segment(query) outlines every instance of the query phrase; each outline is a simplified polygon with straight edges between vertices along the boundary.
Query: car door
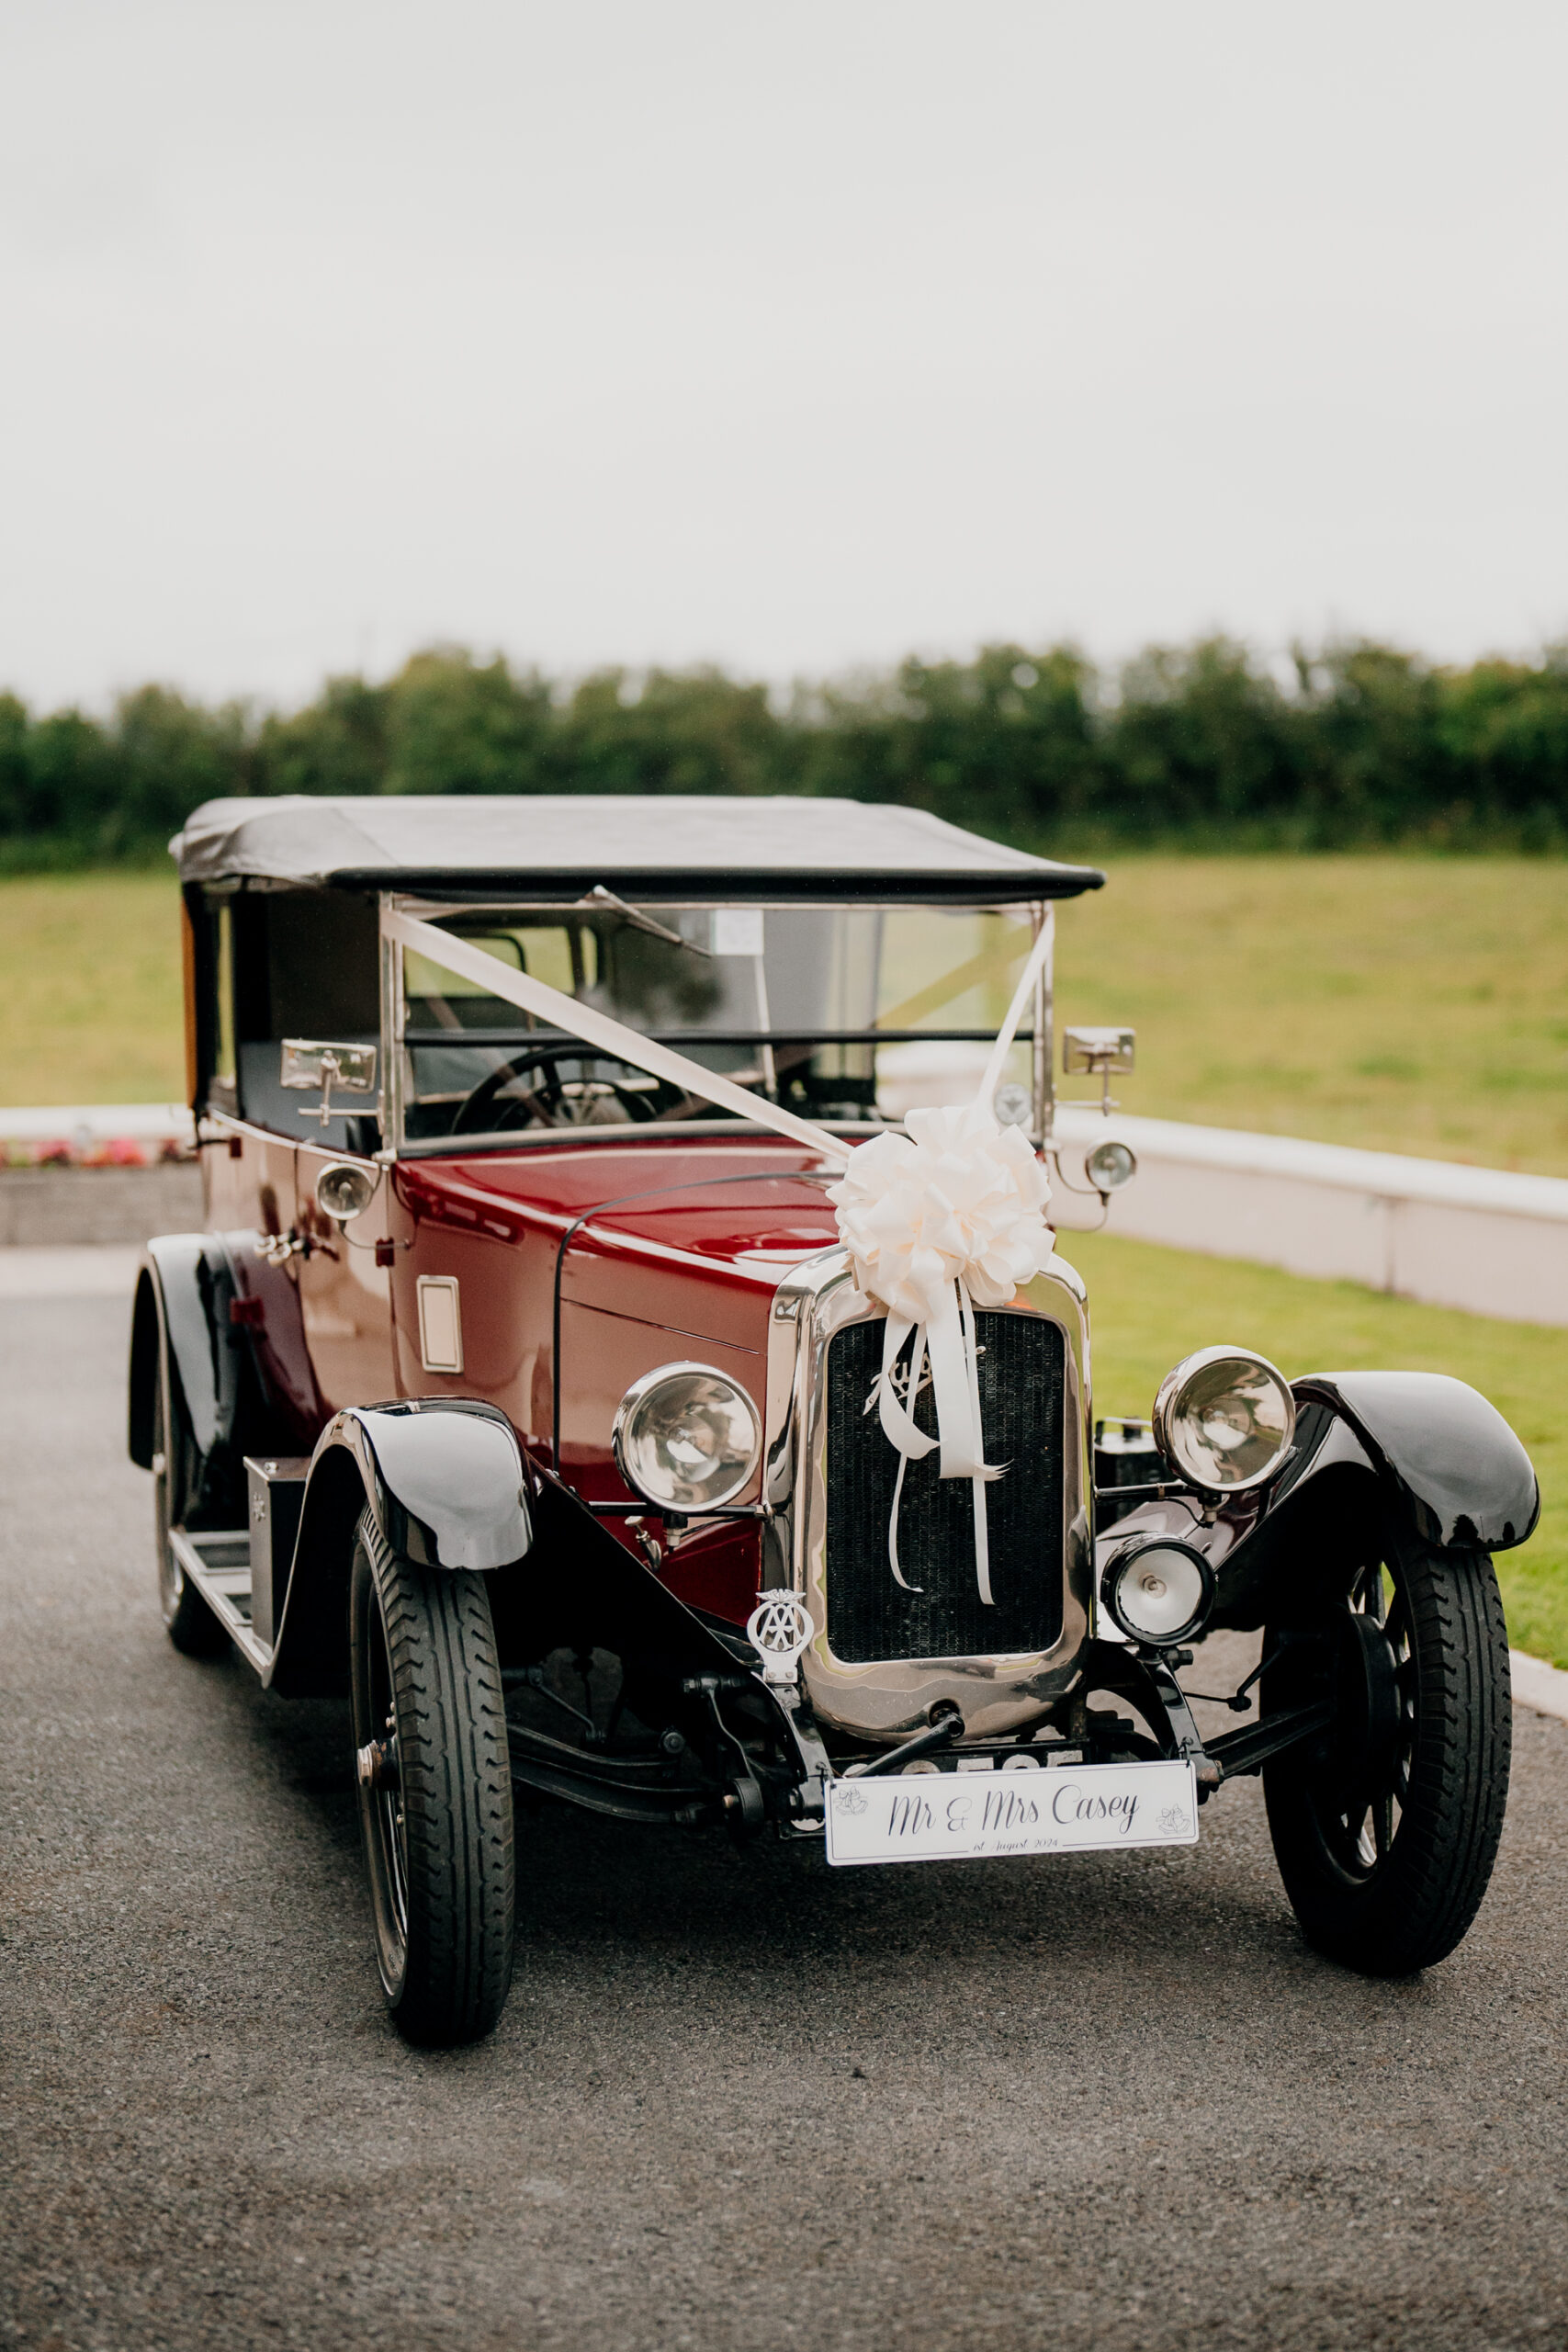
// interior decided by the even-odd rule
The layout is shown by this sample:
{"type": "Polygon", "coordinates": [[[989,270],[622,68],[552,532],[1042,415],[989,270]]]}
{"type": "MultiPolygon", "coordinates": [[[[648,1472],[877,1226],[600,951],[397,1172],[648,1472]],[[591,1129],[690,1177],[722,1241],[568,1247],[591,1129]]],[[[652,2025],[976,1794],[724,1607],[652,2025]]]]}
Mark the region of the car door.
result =
{"type": "Polygon", "coordinates": [[[365,1211],[344,1223],[336,1222],[319,1205],[318,1186],[322,1171],[343,1162],[343,1152],[306,1140],[295,1147],[295,1229],[303,1246],[294,1261],[307,1347],[322,1397],[330,1409],[385,1400],[398,1393],[394,1369],[389,1216],[391,1188],[384,1170],[373,1162],[354,1161],[376,1179],[376,1191],[365,1211]]]}

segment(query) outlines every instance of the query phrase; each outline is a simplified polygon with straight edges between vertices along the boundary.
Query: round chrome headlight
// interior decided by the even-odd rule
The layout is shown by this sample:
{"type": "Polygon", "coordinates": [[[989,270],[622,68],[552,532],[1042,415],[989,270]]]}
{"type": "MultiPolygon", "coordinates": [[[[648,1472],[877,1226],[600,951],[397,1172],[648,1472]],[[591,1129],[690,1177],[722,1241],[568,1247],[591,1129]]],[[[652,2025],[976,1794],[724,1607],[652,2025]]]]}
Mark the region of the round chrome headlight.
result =
{"type": "Polygon", "coordinates": [[[1270,1362],[1248,1351],[1217,1345],[1183,1359],[1167,1376],[1155,1401],[1153,1432],[1161,1453],[1198,1491],[1218,1497],[1244,1491],[1263,1483],[1280,1469],[1293,1437],[1296,1405],[1284,1377],[1270,1362]]]}
{"type": "Polygon", "coordinates": [[[1135,1176],[1137,1170],[1135,1155],[1126,1143],[1116,1140],[1106,1140],[1088,1154],[1085,1164],[1086,1172],[1094,1187],[1102,1193],[1108,1193],[1122,1187],[1135,1176]]]}
{"type": "Polygon", "coordinates": [[[698,1363],[678,1363],[657,1368],[631,1385],[617,1409],[611,1435],[614,1456],[624,1480],[656,1509],[691,1514],[721,1507],[739,1494],[753,1474],[761,1452],[761,1431],[755,1407],[744,1389],[722,1374],[698,1363]]]}
{"type": "Polygon", "coordinates": [[[378,1173],[353,1161],[328,1162],[321,1170],[316,1180],[315,1195],[318,1206],[328,1218],[344,1225],[361,1214],[373,1199],[379,1182],[378,1173]]]}
{"type": "Polygon", "coordinates": [[[1160,1647],[1177,1645],[1198,1631],[1207,1618],[1213,1598],[1213,1577],[1207,1560],[1192,1547],[1173,1540],[1154,1538],[1133,1544],[1111,1558],[1101,1576],[1101,1599],[1116,1623],[1132,1640],[1160,1647]]]}

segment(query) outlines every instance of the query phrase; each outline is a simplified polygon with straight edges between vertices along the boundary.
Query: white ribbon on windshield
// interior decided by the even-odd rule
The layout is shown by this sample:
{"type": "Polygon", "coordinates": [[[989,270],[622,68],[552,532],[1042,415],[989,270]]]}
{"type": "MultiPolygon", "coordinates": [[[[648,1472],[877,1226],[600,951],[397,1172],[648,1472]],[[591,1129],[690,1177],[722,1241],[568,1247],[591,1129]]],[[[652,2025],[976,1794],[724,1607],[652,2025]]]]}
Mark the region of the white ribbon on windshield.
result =
{"type": "Polygon", "coordinates": [[[971,1480],[976,1581],[982,1603],[992,1605],[985,1489],[1007,1467],[984,1463],[974,1309],[1002,1307],[1047,1263],[1055,1240],[1044,1216],[1050,1195],[1045,1171],[1021,1128],[998,1126],[991,1103],[1005,1059],[1051,947],[1053,910],[1048,909],[973,1101],[964,1106],[910,1111],[904,1134],[886,1133],[857,1147],[523,972],[434,924],[386,909],[383,932],[397,943],[616,1059],[813,1149],[846,1172],[829,1191],[858,1285],[886,1306],[882,1368],[874,1391],[881,1428],[900,1456],[888,1531],[889,1564],[897,1582],[908,1590],[897,1553],[898,1515],[907,1464],[940,1449],[939,1477],[971,1480]],[[929,1356],[937,1430],[934,1438],[919,1429],[912,1411],[929,1356]],[[898,1379],[898,1359],[907,1341],[911,1349],[908,1378],[898,1379]]]}

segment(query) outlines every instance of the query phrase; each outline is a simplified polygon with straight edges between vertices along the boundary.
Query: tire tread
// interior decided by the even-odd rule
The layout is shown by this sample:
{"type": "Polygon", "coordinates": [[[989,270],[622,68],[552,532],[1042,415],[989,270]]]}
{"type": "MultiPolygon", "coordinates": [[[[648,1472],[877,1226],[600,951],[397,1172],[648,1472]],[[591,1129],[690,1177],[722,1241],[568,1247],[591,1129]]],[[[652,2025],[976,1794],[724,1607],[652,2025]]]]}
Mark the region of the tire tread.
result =
{"type": "Polygon", "coordinates": [[[1337,1881],[1317,1843],[1299,1765],[1288,1756],[1264,1770],[1269,1824],[1286,1890],[1309,1941],[1330,1956],[1370,1974],[1402,1976],[1442,1961],[1456,1948],[1474,1921],[1495,1861],[1506,1804],[1512,1730],[1506,1628],[1491,1555],[1481,1550],[1439,1551],[1413,1541],[1400,1546],[1396,1570],[1408,1615],[1418,1695],[1408,1799],[1387,1861],[1363,1888],[1337,1881]]]}
{"type": "Polygon", "coordinates": [[[481,1577],[470,1572],[427,1569],[392,1555],[367,1510],[357,1534],[379,1596],[392,1684],[405,1827],[409,1913],[406,1959],[400,1988],[389,1996],[400,2029],[412,2039],[443,2045],[473,2040],[492,2030],[504,2003],[513,1970],[515,1884],[510,1760],[502,1690],[489,1599],[481,1577]]]}

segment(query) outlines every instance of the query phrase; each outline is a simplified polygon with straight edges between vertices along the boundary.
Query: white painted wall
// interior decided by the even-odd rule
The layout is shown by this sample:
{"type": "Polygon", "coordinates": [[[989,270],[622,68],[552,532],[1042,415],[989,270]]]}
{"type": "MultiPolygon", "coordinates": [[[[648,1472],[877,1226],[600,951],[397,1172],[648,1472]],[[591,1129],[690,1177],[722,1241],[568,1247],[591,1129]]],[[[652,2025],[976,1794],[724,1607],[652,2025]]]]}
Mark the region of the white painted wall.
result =
{"type": "MultiPolygon", "coordinates": [[[[1139,1174],[1112,1203],[1108,1224],[1114,1232],[1221,1256],[1247,1259],[1306,1275],[1344,1277],[1414,1299],[1520,1321],[1568,1326],[1568,1182],[1267,1136],[1064,1109],[1057,1123],[1064,1173],[1081,1183],[1083,1153],[1108,1131],[1129,1143],[1138,1157],[1139,1174]]],[[[1064,1230],[1098,1223],[1098,1205],[1058,1191],[1055,1205],[1064,1230]]]]}

